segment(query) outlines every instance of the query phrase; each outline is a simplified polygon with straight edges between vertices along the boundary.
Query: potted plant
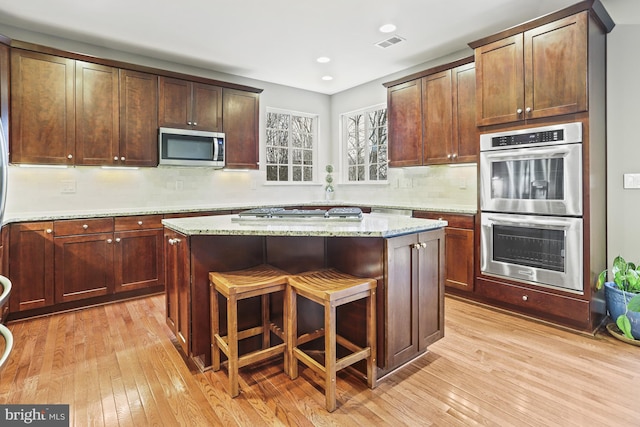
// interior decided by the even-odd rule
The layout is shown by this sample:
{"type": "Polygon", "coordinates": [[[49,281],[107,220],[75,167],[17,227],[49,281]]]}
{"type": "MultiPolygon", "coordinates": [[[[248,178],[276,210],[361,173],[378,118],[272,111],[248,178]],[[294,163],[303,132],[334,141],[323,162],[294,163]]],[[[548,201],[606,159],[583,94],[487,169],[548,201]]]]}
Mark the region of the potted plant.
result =
{"type": "Polygon", "coordinates": [[[640,340],[640,267],[636,267],[635,263],[627,262],[622,256],[617,256],[614,260],[611,272],[613,276],[613,282],[606,282],[608,270],[604,270],[599,274],[596,289],[601,289],[604,285],[606,305],[609,315],[615,322],[626,338],[633,340],[640,340]]]}
{"type": "Polygon", "coordinates": [[[332,182],[333,184],[333,178],[331,174],[333,171],[333,166],[329,164],[327,164],[325,170],[327,174],[325,178],[326,185],[325,186],[325,196],[326,200],[333,200],[335,195],[335,191],[332,182]]]}

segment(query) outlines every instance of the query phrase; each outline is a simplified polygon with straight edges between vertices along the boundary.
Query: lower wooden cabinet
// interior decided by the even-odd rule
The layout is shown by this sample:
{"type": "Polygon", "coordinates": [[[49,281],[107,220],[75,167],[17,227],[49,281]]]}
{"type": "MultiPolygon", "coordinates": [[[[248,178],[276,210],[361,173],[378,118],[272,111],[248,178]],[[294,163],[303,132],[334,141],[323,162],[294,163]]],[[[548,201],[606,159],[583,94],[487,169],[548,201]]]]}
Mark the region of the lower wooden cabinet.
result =
{"type": "Polygon", "coordinates": [[[164,243],[166,270],[165,284],[167,324],[175,335],[185,355],[190,355],[190,305],[191,307],[189,287],[190,282],[189,255],[188,238],[180,233],[165,229],[164,236],[164,243]]]}
{"type": "Polygon", "coordinates": [[[386,303],[385,335],[387,339],[386,344],[385,366],[391,370],[426,350],[428,345],[436,341],[444,336],[444,245],[444,230],[440,230],[391,238],[386,241],[387,271],[385,299],[386,303]]]}
{"type": "Polygon", "coordinates": [[[460,290],[470,292],[474,291],[474,255],[475,251],[474,241],[475,235],[474,231],[475,215],[465,214],[456,214],[437,212],[414,211],[413,217],[432,219],[440,219],[448,221],[448,225],[445,229],[445,245],[446,249],[445,262],[445,284],[447,288],[460,290]]]}
{"type": "Polygon", "coordinates": [[[80,219],[11,224],[9,275],[14,285],[10,301],[10,312],[15,313],[100,297],[107,297],[118,292],[164,285],[161,215],[113,218],[80,219]]]}

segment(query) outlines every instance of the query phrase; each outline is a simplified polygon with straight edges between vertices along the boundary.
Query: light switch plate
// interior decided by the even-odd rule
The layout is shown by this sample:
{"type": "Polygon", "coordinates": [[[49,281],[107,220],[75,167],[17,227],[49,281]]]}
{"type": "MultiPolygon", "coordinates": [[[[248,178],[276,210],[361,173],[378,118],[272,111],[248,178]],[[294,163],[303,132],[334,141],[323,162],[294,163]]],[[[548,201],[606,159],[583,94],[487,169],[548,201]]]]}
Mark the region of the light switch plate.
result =
{"type": "Polygon", "coordinates": [[[627,189],[640,189],[640,174],[636,173],[626,173],[628,174],[624,174],[624,188],[627,189]]]}
{"type": "Polygon", "coordinates": [[[62,180],[61,183],[61,193],[66,194],[76,193],[76,181],[74,180],[62,180]]]}

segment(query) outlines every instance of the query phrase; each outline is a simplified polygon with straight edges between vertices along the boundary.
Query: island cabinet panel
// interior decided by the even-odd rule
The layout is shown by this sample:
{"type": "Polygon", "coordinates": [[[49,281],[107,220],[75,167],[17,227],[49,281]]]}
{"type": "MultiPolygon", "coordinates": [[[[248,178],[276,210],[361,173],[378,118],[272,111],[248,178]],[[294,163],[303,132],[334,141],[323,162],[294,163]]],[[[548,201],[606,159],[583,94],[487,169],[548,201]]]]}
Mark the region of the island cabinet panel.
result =
{"type": "Polygon", "coordinates": [[[73,60],[56,56],[17,49],[11,51],[11,119],[10,160],[14,163],[72,164],[75,153],[75,125],[74,84],[75,68],[73,60]]]}
{"type": "Polygon", "coordinates": [[[158,162],[158,76],[146,73],[121,69],[119,77],[120,131],[120,163],[129,166],[157,166],[158,162]]]}
{"type": "Polygon", "coordinates": [[[189,242],[187,237],[179,233],[165,229],[164,234],[165,267],[165,285],[167,313],[167,324],[175,335],[182,350],[186,355],[190,355],[190,308],[191,304],[189,287],[190,281],[189,242]]]}
{"type": "Polygon", "coordinates": [[[422,80],[418,79],[390,87],[387,94],[388,110],[388,138],[389,166],[398,167],[422,165],[423,160],[422,110],[422,80]]]}
{"type": "Polygon", "coordinates": [[[222,131],[222,87],[160,76],[159,81],[159,126],[167,127],[213,131],[222,131]]]}
{"type": "Polygon", "coordinates": [[[226,153],[226,166],[229,168],[258,169],[259,153],[259,94],[233,89],[223,88],[223,127],[225,135],[226,153]]]}
{"type": "Polygon", "coordinates": [[[440,229],[428,232],[397,237],[388,239],[386,244],[387,266],[385,297],[386,310],[384,328],[386,353],[385,358],[385,367],[390,370],[426,351],[427,346],[444,336],[444,231],[440,229]]]}
{"type": "Polygon", "coordinates": [[[588,107],[588,20],[589,12],[584,11],[475,48],[475,58],[477,73],[477,125],[482,126],[514,122],[586,111],[588,107]]]}
{"type": "Polygon", "coordinates": [[[13,286],[10,298],[10,312],[14,313],[54,305],[54,268],[53,255],[54,251],[53,232],[53,221],[44,222],[38,222],[11,224],[10,229],[10,248],[9,273],[13,286]]]}
{"type": "Polygon", "coordinates": [[[119,86],[118,69],[111,67],[80,61],[76,61],[76,155],[75,165],[107,165],[118,164],[119,158],[119,86]]]}

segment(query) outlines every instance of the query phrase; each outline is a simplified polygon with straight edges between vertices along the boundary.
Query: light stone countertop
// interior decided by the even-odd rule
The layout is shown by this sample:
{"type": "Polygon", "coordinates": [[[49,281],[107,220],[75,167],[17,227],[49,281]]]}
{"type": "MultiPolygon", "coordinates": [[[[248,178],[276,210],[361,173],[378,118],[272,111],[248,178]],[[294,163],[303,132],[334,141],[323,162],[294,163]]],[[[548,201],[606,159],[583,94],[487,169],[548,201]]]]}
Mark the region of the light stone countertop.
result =
{"type": "Polygon", "coordinates": [[[43,212],[7,212],[3,220],[3,224],[23,222],[91,218],[148,215],[190,213],[218,211],[243,210],[259,207],[265,207],[314,206],[365,206],[373,209],[388,210],[416,210],[440,212],[446,212],[454,214],[477,214],[477,209],[468,206],[446,205],[435,205],[423,202],[419,202],[408,204],[381,204],[336,200],[315,200],[317,201],[295,203],[263,204],[257,205],[250,203],[190,206],[144,207],[89,210],[78,210],[43,212]]]}
{"type": "Polygon", "coordinates": [[[381,237],[386,238],[432,230],[447,226],[447,221],[413,218],[399,215],[375,214],[363,214],[362,220],[358,221],[335,218],[295,218],[244,219],[240,220],[238,215],[226,215],[168,219],[162,221],[166,227],[186,235],[249,235],[272,236],[309,236],[332,237],[381,237]]]}

